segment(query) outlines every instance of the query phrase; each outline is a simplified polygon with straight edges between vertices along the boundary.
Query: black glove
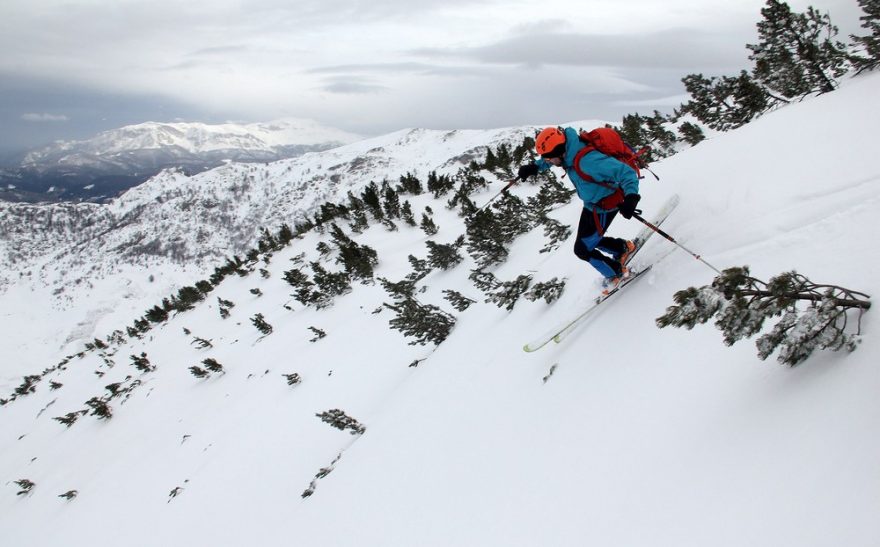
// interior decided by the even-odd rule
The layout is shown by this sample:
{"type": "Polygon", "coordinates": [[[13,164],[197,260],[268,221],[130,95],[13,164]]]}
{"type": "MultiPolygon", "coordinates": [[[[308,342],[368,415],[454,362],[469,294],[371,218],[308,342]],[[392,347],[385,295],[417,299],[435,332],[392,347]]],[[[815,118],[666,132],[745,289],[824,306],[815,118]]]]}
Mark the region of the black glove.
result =
{"type": "Polygon", "coordinates": [[[534,162],[529,164],[523,165],[519,168],[518,174],[518,178],[523,181],[532,176],[536,176],[538,172],[538,167],[534,162]]]}
{"type": "Polygon", "coordinates": [[[629,194],[624,197],[623,202],[619,206],[619,211],[624,218],[630,219],[636,211],[636,207],[641,198],[639,194],[629,194]]]}

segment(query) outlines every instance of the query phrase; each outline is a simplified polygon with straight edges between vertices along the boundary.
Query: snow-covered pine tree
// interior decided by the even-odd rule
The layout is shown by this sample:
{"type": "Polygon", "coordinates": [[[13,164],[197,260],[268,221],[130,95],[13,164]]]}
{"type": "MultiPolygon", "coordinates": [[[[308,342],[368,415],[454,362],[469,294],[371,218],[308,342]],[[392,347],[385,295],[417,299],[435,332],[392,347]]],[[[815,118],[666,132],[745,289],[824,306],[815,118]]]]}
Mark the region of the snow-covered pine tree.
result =
{"type": "Polygon", "coordinates": [[[752,52],[749,59],[755,62],[753,76],[776,95],[786,100],[798,99],[810,94],[830,92],[838,87],[837,81],[850,67],[845,45],[835,39],[839,29],[831,23],[829,14],[822,14],[810,6],[805,13],[794,13],[787,4],[778,0],[769,0],[761,12],[764,19],[757,24],[759,43],[745,46],[752,52]]]}
{"type": "Polygon", "coordinates": [[[788,272],[775,277],[766,283],[750,276],[748,267],[726,269],[713,281],[712,285],[682,290],[673,295],[676,305],[669,307],[664,315],[656,319],[658,327],[674,326],[691,329],[697,324],[703,324],[714,318],[716,327],[724,333],[724,344],[729,345],[759,333],[763,328],[766,320],[773,317],[782,317],[771,331],[757,339],[758,356],[763,360],[779,348],[778,362],[794,366],[802,362],[816,349],[855,350],[859,340],[861,315],[871,306],[866,294],[832,285],[818,285],[796,272],[788,272]],[[847,333],[850,317],[853,313],[857,314],[856,333],[847,333]]]}
{"type": "Polygon", "coordinates": [[[862,49],[852,57],[852,61],[859,73],[866,70],[873,70],[880,66],[880,0],[857,0],[864,13],[860,18],[862,28],[870,31],[870,35],[862,36],[851,35],[852,40],[862,49]]]}

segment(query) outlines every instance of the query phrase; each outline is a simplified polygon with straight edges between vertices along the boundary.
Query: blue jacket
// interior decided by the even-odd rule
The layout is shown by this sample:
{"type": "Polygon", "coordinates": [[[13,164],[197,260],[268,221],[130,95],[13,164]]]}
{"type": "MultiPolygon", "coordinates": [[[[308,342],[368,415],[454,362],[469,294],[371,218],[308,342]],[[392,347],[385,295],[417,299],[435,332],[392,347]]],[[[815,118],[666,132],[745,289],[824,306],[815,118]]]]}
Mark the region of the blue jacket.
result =
{"type": "MultiPolygon", "coordinates": [[[[597,181],[611,183],[622,188],[625,195],[639,193],[639,180],[634,170],[623,162],[594,150],[586,154],[581,160],[580,166],[582,171],[588,174],[597,181]]],[[[599,184],[587,181],[581,178],[573,167],[574,159],[578,152],[586,146],[579,138],[578,131],[573,128],[569,127],[564,129],[566,140],[565,154],[563,162],[563,166],[579,197],[584,203],[584,207],[602,212],[604,209],[596,205],[600,200],[612,194],[613,190],[599,184]]],[[[545,171],[551,167],[550,163],[541,158],[536,161],[539,171],[545,171]]]]}

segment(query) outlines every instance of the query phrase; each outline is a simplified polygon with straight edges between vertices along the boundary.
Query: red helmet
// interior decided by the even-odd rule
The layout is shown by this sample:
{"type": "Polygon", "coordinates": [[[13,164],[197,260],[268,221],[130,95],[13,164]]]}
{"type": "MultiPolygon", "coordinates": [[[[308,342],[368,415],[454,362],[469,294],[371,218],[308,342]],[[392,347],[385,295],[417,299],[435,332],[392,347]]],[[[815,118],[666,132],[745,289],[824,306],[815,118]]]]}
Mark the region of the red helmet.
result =
{"type": "Polygon", "coordinates": [[[539,154],[544,157],[555,157],[564,155],[565,136],[564,132],[560,129],[556,127],[548,127],[541,131],[536,138],[536,149],[539,154]]]}

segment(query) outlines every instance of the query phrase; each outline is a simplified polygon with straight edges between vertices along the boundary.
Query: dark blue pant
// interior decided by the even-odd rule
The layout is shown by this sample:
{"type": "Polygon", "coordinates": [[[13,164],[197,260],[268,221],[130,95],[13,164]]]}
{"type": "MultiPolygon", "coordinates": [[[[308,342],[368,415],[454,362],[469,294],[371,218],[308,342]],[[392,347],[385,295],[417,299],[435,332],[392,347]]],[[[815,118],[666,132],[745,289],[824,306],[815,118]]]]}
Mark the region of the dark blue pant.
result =
{"type": "Polygon", "coordinates": [[[617,214],[616,210],[607,213],[595,212],[591,209],[583,208],[578,227],[577,237],[574,247],[574,252],[578,258],[589,263],[605,277],[611,277],[620,275],[621,267],[618,260],[627,247],[625,239],[605,237],[604,234],[617,214]]]}

